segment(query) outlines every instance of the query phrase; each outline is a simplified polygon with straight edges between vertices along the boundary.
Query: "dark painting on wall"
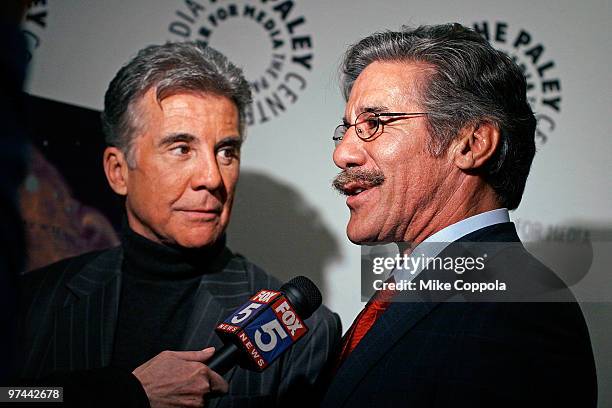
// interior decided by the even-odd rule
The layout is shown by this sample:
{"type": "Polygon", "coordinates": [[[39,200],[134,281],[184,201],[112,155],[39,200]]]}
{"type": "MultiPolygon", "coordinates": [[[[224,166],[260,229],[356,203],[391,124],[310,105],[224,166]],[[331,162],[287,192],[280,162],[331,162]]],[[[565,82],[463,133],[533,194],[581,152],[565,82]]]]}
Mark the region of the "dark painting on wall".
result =
{"type": "Polygon", "coordinates": [[[21,208],[28,244],[28,256],[26,270],[31,270],[70,256],[115,245],[119,242],[117,232],[121,222],[123,202],[108,186],[102,167],[102,156],[105,145],[100,122],[100,112],[60,102],[29,95],[27,99],[28,115],[28,129],[32,146],[27,174],[20,192],[21,208]]]}

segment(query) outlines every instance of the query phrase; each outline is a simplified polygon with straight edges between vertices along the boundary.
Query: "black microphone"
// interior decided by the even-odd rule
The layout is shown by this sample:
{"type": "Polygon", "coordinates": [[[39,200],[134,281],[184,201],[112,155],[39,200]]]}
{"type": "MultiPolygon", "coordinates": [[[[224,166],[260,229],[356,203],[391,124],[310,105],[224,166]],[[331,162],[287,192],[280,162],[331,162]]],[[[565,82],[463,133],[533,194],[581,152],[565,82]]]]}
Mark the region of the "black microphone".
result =
{"type": "Polygon", "coordinates": [[[303,320],[308,318],[322,304],[322,297],[320,291],[311,280],[303,276],[298,276],[283,285],[278,291],[263,289],[251,297],[249,301],[239,308],[230,316],[217,326],[216,331],[225,344],[211,358],[206,364],[211,369],[222,375],[236,365],[259,372],[263,370],[297,341],[307,333],[308,329],[303,320]]]}

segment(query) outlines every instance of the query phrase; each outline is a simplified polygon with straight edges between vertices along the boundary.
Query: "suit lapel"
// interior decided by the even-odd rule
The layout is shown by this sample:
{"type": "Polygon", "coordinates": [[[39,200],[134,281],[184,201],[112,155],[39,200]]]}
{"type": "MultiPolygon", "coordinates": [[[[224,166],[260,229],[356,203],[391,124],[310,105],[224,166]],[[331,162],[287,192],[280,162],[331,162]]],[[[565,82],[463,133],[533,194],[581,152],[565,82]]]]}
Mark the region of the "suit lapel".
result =
{"type": "Polygon", "coordinates": [[[203,275],[200,281],[195,297],[193,310],[187,322],[181,345],[181,350],[198,350],[210,346],[220,347],[222,343],[214,331],[216,325],[242,304],[251,294],[251,290],[246,272],[241,263],[234,258],[229,250],[225,249],[214,265],[211,265],[210,272],[203,275]]]}
{"type": "Polygon", "coordinates": [[[416,324],[434,309],[440,303],[413,302],[415,303],[394,302],[377,321],[342,365],[336,374],[327,392],[322,406],[341,406],[357,386],[361,380],[368,372],[387,352],[396,342],[416,324]]]}
{"type": "Polygon", "coordinates": [[[123,255],[120,248],[114,248],[99,255],[85,266],[80,272],[67,282],[67,286],[77,297],[66,301],[64,307],[57,312],[54,321],[55,339],[52,352],[55,356],[55,369],[67,369],[71,370],[95,368],[109,365],[111,357],[119,304],[119,298],[121,283],[120,277],[123,255]],[[64,362],[68,367],[59,367],[57,362],[64,362]]]}
{"type": "Polygon", "coordinates": [[[219,321],[224,319],[232,310],[227,308],[214,296],[209,291],[206,284],[206,280],[202,278],[196,293],[193,310],[185,326],[185,330],[181,344],[181,350],[199,350],[203,348],[211,346],[219,347],[223,344],[215,334],[214,329],[219,321]]]}
{"type": "MultiPolygon", "coordinates": [[[[187,323],[186,328],[181,345],[181,350],[199,350],[209,346],[213,346],[218,350],[223,344],[219,338],[215,333],[214,329],[218,323],[233,311],[232,309],[224,306],[220,300],[209,291],[207,283],[208,279],[204,279],[209,275],[204,275],[197,290],[193,310],[187,323]]],[[[209,399],[206,406],[210,408],[216,408],[219,398],[209,399]]],[[[223,376],[228,382],[234,374],[235,367],[223,376]]]]}
{"type": "MultiPolygon", "coordinates": [[[[193,310],[187,323],[181,344],[181,350],[198,350],[214,345],[218,350],[223,344],[215,332],[216,325],[223,320],[246,301],[254,291],[243,263],[226,248],[222,254],[212,267],[211,273],[207,273],[203,275],[196,293],[193,310]]],[[[213,398],[207,402],[207,407],[214,408],[218,405],[220,398],[213,398]]],[[[224,375],[225,380],[230,382],[237,368],[233,368],[224,375]]]]}

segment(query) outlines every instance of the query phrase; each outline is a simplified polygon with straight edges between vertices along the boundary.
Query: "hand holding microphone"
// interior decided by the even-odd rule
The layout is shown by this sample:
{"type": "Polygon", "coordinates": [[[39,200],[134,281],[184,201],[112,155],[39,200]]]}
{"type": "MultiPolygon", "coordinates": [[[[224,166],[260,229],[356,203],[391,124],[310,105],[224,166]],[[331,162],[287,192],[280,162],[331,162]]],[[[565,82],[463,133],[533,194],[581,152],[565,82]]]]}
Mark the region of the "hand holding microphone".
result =
{"type": "Polygon", "coordinates": [[[142,365],[136,368],[133,373],[142,385],[148,397],[151,408],[182,407],[188,406],[201,407],[204,403],[204,396],[212,392],[219,393],[226,393],[228,389],[228,384],[220,375],[205,365],[214,352],[214,348],[210,347],[199,351],[164,351],[142,365]]]}

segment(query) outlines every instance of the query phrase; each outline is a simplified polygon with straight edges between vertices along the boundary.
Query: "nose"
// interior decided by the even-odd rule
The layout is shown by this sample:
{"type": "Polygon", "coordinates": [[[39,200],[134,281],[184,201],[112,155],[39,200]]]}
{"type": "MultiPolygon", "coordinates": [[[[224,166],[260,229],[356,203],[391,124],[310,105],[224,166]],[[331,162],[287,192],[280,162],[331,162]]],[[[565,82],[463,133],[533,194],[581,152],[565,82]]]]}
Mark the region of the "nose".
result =
{"type": "Polygon", "coordinates": [[[202,154],[195,163],[191,180],[191,185],[192,189],[197,190],[205,189],[211,191],[217,190],[223,185],[223,180],[216,157],[214,152],[207,152],[206,154],[202,154]]]}
{"type": "Polygon", "coordinates": [[[364,142],[357,137],[353,126],[348,129],[339,145],[337,145],[333,153],[333,161],[339,168],[344,169],[352,167],[356,167],[364,165],[367,159],[367,156],[364,147],[364,142]]]}

